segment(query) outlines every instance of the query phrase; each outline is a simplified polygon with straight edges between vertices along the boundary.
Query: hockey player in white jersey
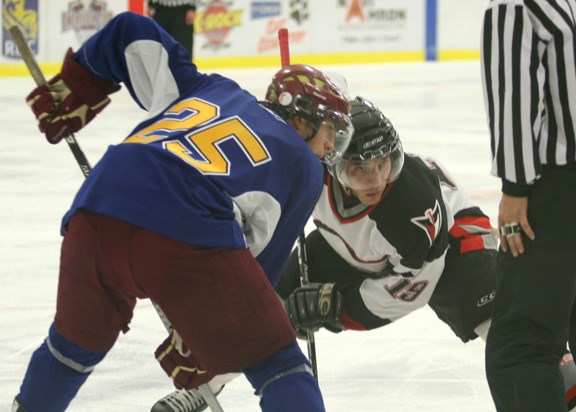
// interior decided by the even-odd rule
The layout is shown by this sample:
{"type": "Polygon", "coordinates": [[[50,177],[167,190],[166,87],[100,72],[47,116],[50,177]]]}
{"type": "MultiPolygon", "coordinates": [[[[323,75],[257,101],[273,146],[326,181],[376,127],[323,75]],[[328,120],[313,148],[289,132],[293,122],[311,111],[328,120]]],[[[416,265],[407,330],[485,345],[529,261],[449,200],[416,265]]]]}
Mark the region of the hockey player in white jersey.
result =
{"type": "Polygon", "coordinates": [[[495,263],[497,240],[492,236],[489,218],[472,202],[459,185],[436,160],[405,153],[398,135],[391,122],[367,100],[358,97],[351,103],[355,134],[346,154],[332,159],[325,175],[323,192],[313,214],[316,229],[306,239],[310,285],[301,287],[296,253],[292,254],[276,289],[285,300],[294,327],[298,330],[323,327],[335,330],[366,330],[384,326],[428,304],[442,320],[448,324],[457,336],[465,342],[479,336],[485,336],[490,317],[490,310],[495,288],[495,263]],[[331,313],[325,317],[312,310],[314,299],[327,293],[332,299],[331,313]]]}
{"type": "MultiPolygon", "coordinates": [[[[301,286],[297,252],[292,253],[276,290],[284,300],[294,328],[304,337],[306,330],[323,327],[334,332],[346,330],[369,330],[390,324],[426,305],[464,342],[480,337],[485,340],[490,323],[492,303],[495,295],[497,243],[488,217],[471,200],[451,175],[435,160],[403,152],[401,141],[391,122],[372,103],[357,97],[351,104],[351,116],[355,132],[346,153],[333,159],[328,168],[321,197],[313,213],[316,228],[306,239],[309,285],[301,286]]],[[[569,408],[575,407],[576,367],[568,352],[561,365],[569,408]]]]}

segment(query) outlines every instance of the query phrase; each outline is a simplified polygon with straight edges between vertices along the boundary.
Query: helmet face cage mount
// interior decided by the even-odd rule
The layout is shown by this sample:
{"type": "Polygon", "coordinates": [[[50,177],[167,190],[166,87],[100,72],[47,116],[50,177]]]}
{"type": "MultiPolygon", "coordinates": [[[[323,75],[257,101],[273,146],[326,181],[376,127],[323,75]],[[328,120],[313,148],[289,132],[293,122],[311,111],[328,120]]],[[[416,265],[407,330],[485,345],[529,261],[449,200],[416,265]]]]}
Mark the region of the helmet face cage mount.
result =
{"type": "Polygon", "coordinates": [[[282,116],[298,116],[307,120],[317,133],[323,123],[328,122],[335,130],[333,149],[338,153],[343,153],[348,145],[353,131],[349,115],[350,105],[341,92],[324,73],[310,66],[297,64],[284,67],[276,73],[267,91],[265,100],[282,116]]]}
{"type": "Polygon", "coordinates": [[[351,101],[351,116],[354,133],[346,153],[330,157],[329,166],[329,171],[344,186],[353,190],[367,190],[372,189],[378,184],[389,183],[395,180],[401,172],[404,161],[404,153],[400,139],[390,120],[384,116],[380,110],[370,102],[358,96],[356,99],[351,101]],[[385,182],[381,181],[385,178],[385,182]]]}

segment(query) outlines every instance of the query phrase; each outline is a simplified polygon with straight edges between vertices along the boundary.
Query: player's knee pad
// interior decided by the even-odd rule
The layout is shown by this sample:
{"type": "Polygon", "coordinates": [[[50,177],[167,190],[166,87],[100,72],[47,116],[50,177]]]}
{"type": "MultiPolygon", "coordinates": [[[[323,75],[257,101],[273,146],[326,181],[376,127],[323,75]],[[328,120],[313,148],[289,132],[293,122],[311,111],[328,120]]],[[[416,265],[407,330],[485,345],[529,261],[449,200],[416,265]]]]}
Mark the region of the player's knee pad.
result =
{"type": "Polygon", "coordinates": [[[77,372],[84,373],[90,373],[94,368],[105,356],[108,351],[98,352],[82,348],[59,334],[53,323],[50,328],[48,337],[46,341],[47,346],[53,357],[61,363],[77,372]]]}

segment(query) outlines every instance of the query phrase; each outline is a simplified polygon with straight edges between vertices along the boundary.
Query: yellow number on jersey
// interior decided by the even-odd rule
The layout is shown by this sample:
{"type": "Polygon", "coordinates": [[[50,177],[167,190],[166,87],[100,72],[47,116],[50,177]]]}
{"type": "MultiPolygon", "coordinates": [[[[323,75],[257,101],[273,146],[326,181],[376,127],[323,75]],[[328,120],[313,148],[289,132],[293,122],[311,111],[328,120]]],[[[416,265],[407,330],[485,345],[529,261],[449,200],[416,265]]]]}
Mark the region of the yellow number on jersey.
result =
{"type": "Polygon", "coordinates": [[[219,117],[219,108],[211,103],[196,98],[192,98],[177,103],[166,111],[165,117],[127,138],[123,143],[136,143],[145,144],[168,138],[173,134],[188,130],[203,124],[207,126],[187,135],[184,142],[176,139],[163,142],[163,147],[203,173],[208,174],[229,174],[230,168],[230,161],[221,149],[220,144],[231,139],[237,142],[253,165],[257,166],[270,160],[271,158],[266,148],[258,137],[237,117],[228,118],[216,123],[209,123],[219,117]],[[193,158],[192,151],[183,144],[188,142],[201,159],[193,158]]]}

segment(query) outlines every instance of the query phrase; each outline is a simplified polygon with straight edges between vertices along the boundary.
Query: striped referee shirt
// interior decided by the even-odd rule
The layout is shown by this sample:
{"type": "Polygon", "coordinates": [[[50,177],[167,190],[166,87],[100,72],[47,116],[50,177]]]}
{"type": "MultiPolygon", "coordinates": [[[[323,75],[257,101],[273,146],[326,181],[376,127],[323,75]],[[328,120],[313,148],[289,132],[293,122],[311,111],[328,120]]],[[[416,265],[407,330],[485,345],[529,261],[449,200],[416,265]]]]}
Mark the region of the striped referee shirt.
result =
{"type": "Polygon", "coordinates": [[[576,0],[492,0],[488,5],[484,17],[481,53],[484,98],[491,136],[492,164],[492,174],[503,179],[503,192],[515,196],[526,196],[530,187],[541,175],[543,165],[576,167],[576,63],[575,24],[576,0]]]}

